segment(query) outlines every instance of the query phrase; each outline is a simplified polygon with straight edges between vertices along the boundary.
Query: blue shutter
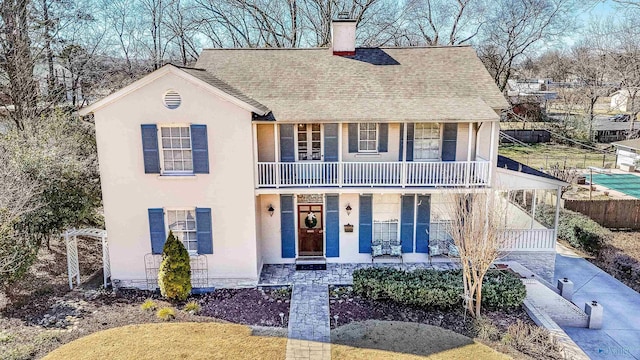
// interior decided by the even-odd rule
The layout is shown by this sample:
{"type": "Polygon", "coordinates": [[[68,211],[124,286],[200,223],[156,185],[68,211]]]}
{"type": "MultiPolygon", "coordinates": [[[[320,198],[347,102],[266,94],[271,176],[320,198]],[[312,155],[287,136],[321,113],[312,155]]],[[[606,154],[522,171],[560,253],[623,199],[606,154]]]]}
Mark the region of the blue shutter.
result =
{"type": "Polygon", "coordinates": [[[209,161],[208,148],[207,125],[191,125],[192,158],[193,160],[193,173],[208,174],[209,172],[209,161]]]}
{"type": "Polygon", "coordinates": [[[295,153],[294,130],[294,124],[279,124],[280,142],[280,162],[295,162],[295,153]]]}
{"type": "Polygon", "coordinates": [[[326,257],[339,257],[339,238],[340,234],[339,223],[339,195],[326,195],[326,257]]]}
{"type": "Polygon", "coordinates": [[[379,133],[378,136],[378,152],[387,152],[388,150],[388,123],[379,123],[378,126],[379,133]]]}
{"type": "Polygon", "coordinates": [[[212,233],[212,225],[211,208],[196,208],[196,223],[198,254],[213,254],[212,233]]]}
{"type": "Polygon", "coordinates": [[[158,145],[158,135],[157,126],[154,124],[142,124],[141,129],[143,150],[144,168],[145,173],[160,173],[160,165],[158,145]]]}
{"type": "Polygon", "coordinates": [[[415,195],[403,195],[401,201],[401,225],[400,234],[402,249],[402,253],[409,253],[413,252],[414,244],[414,217],[415,199],[415,195]]]}
{"type": "Polygon", "coordinates": [[[295,258],[295,234],[294,211],[293,195],[280,195],[281,221],[281,250],[282,258],[295,258]]]}
{"type": "Polygon", "coordinates": [[[456,146],[458,127],[458,123],[445,123],[443,130],[442,153],[442,161],[455,161],[456,157],[456,146]]]}
{"type": "Polygon", "coordinates": [[[371,253],[372,233],[372,195],[360,195],[359,200],[359,253],[371,253]]]}
{"type": "Polygon", "coordinates": [[[348,152],[351,153],[357,153],[358,151],[358,124],[356,123],[349,123],[348,126],[348,152]]]}
{"type": "Polygon", "coordinates": [[[430,195],[420,195],[416,198],[418,203],[417,210],[416,235],[416,253],[428,253],[429,236],[430,226],[430,195]]]}
{"type": "Polygon", "coordinates": [[[150,235],[152,254],[161,254],[163,250],[164,244],[166,240],[165,226],[164,219],[164,212],[162,208],[149,208],[148,212],[150,235]]]}
{"type": "Polygon", "coordinates": [[[414,123],[408,123],[407,126],[407,150],[406,160],[409,161],[413,161],[414,139],[414,123]]]}
{"type": "Polygon", "coordinates": [[[402,122],[400,125],[399,148],[399,154],[398,161],[402,161],[403,160],[404,142],[404,125],[402,122]]]}
{"type": "Polygon", "coordinates": [[[324,161],[331,162],[338,162],[338,138],[339,124],[332,123],[330,124],[324,124],[324,161]]]}

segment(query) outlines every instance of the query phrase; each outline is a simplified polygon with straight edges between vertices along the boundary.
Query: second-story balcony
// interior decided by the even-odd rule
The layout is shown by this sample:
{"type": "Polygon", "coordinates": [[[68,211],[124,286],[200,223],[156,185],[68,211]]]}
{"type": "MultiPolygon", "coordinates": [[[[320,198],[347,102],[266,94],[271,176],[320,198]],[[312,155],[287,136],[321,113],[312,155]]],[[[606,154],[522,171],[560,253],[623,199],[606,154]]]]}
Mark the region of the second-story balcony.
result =
{"type": "Polygon", "coordinates": [[[450,162],[258,162],[257,188],[303,187],[323,187],[327,186],[344,187],[407,187],[418,186],[423,187],[474,186],[486,186],[489,181],[490,161],[454,161],[450,162]]]}

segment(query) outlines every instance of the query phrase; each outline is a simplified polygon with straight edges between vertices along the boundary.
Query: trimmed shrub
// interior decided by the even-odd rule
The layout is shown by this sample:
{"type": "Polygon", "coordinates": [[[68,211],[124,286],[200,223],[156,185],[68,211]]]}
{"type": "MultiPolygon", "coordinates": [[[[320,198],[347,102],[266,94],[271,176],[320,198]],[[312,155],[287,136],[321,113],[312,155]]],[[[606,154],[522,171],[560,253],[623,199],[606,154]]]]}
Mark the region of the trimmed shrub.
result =
{"type": "Polygon", "coordinates": [[[528,355],[535,357],[546,357],[550,354],[558,352],[558,346],[556,341],[551,336],[548,330],[538,326],[525,323],[518,319],[516,323],[509,326],[506,332],[502,338],[502,342],[528,355]]]}
{"type": "Polygon", "coordinates": [[[159,309],[156,314],[157,318],[164,321],[169,321],[175,319],[175,311],[173,308],[169,307],[166,307],[159,309]]]}
{"type": "MultiPolygon", "coordinates": [[[[362,297],[374,300],[388,300],[403,304],[421,307],[448,309],[463,305],[463,286],[461,270],[452,270],[442,271],[427,269],[422,269],[410,272],[388,268],[367,268],[354,271],[353,276],[353,291],[362,297]]],[[[508,308],[520,306],[526,295],[526,289],[518,277],[513,273],[495,270],[486,274],[483,285],[483,306],[487,308],[508,308]]]]}
{"type": "MultiPolygon", "coordinates": [[[[603,227],[585,215],[571,210],[561,209],[559,218],[558,237],[567,241],[574,247],[581,249],[593,254],[596,254],[605,243],[611,240],[612,234],[609,230],[603,227]]],[[[539,205],[536,212],[538,220],[548,226],[553,226],[555,217],[555,208],[547,205],[539,205]]]]}
{"type": "Polygon", "coordinates": [[[475,332],[477,337],[483,340],[490,341],[495,341],[500,340],[500,329],[490,320],[485,317],[480,317],[475,319],[473,324],[475,332]]]}
{"type": "Polygon", "coordinates": [[[200,304],[198,302],[194,301],[189,301],[191,302],[186,303],[183,309],[184,311],[192,314],[196,314],[200,312],[201,308],[200,304]]]}
{"type": "Polygon", "coordinates": [[[149,299],[146,299],[140,306],[141,310],[146,311],[154,311],[157,309],[157,305],[153,300],[149,299]]]}
{"type": "Polygon", "coordinates": [[[191,294],[191,274],[189,254],[183,244],[170,232],[168,238],[164,245],[162,257],[163,259],[160,266],[158,277],[158,282],[162,296],[174,301],[183,301],[191,294]]]}

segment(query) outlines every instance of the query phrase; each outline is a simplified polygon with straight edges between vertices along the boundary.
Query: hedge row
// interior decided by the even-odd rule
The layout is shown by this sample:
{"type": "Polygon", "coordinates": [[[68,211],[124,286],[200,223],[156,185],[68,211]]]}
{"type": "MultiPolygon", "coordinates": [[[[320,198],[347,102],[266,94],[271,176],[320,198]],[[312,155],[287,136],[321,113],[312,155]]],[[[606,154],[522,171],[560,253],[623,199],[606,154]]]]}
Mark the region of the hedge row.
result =
{"type": "MultiPolygon", "coordinates": [[[[605,243],[611,239],[612,233],[607,229],[603,227],[584,214],[565,209],[561,209],[559,218],[558,237],[567,241],[574,247],[582,249],[595,255],[605,243]]],[[[544,205],[538,205],[536,213],[537,219],[547,226],[553,226],[555,218],[555,207],[544,205]]]]}
{"type": "MultiPolygon", "coordinates": [[[[463,283],[461,270],[449,270],[443,271],[422,269],[409,272],[388,268],[367,268],[354,271],[353,278],[353,288],[355,293],[363,297],[375,300],[389,300],[400,303],[414,306],[447,309],[463,305],[463,283]]],[[[483,306],[490,309],[517,307],[521,305],[526,295],[526,288],[514,273],[492,270],[486,274],[483,284],[483,306]]]]}

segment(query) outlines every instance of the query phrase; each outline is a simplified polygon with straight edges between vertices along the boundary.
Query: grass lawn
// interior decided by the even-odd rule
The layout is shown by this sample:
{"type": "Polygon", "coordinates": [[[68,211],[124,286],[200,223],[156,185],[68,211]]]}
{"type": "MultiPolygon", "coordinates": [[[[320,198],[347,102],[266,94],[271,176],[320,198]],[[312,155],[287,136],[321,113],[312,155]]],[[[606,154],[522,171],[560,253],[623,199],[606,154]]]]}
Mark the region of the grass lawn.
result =
{"type": "MultiPolygon", "coordinates": [[[[542,168],[547,168],[556,164],[570,168],[574,168],[584,169],[590,166],[603,167],[603,154],[595,151],[562,145],[554,144],[536,144],[529,147],[517,145],[504,145],[499,147],[499,154],[507,157],[537,169],[542,168]]],[[[605,163],[615,163],[615,154],[605,154],[605,163]]]]}
{"type": "MultiPolygon", "coordinates": [[[[156,324],[132,325],[98,332],[62,346],[46,356],[44,360],[91,359],[152,359],[156,360],[171,359],[284,359],[287,339],[280,337],[253,336],[251,328],[241,325],[213,323],[165,323],[156,324]]],[[[508,359],[508,356],[499,353],[466,337],[444,329],[422,324],[395,322],[368,321],[361,323],[353,323],[334,330],[332,336],[332,359],[451,359],[508,359]]]]}

